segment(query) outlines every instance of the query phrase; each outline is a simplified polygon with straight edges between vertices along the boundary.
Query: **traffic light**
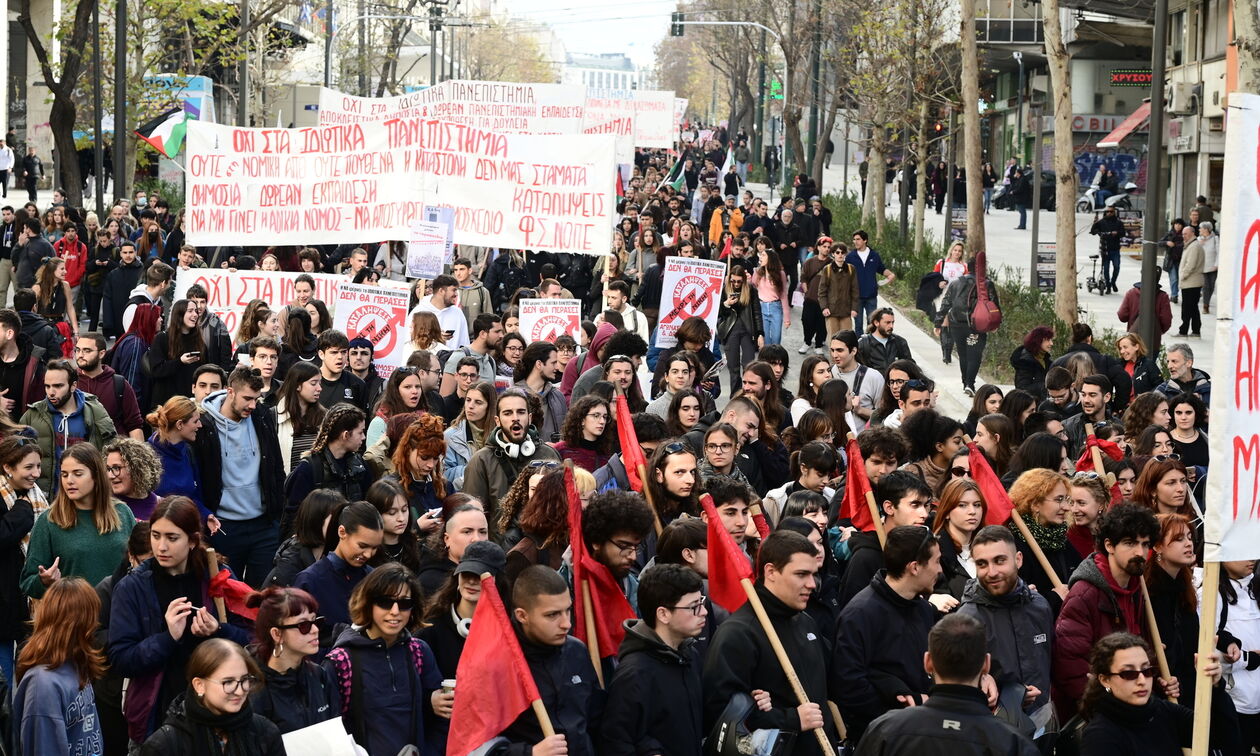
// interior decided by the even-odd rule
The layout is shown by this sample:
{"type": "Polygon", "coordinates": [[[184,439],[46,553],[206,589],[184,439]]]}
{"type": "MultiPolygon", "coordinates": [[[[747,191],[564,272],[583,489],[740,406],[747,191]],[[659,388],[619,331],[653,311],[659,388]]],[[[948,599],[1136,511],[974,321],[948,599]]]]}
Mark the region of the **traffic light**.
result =
{"type": "Polygon", "coordinates": [[[684,34],[685,26],[683,22],[684,20],[684,13],[680,12],[673,12],[671,15],[670,36],[677,37],[682,37],[684,34]]]}

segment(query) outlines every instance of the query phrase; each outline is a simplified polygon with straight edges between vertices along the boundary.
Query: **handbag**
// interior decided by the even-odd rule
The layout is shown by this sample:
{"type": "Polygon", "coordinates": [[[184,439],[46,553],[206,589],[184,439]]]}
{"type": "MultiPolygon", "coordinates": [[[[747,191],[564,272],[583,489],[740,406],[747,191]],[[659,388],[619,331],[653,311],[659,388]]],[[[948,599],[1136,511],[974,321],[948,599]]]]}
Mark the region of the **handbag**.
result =
{"type": "Polygon", "coordinates": [[[982,251],[976,254],[975,263],[976,303],[971,313],[972,329],[978,333],[989,333],[995,331],[1000,325],[1002,321],[1002,313],[996,301],[989,297],[989,283],[987,279],[986,259],[986,253],[982,251]]]}

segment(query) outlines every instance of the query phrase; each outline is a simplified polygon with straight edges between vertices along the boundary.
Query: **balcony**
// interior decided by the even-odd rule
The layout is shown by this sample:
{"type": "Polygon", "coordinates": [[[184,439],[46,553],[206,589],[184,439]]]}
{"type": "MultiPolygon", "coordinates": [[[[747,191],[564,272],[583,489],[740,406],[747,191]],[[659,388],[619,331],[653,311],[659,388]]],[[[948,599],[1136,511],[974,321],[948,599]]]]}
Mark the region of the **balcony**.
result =
{"type": "Polygon", "coordinates": [[[979,44],[1000,45],[1040,45],[1044,43],[1044,32],[1041,19],[997,17],[993,18],[976,18],[977,40],[979,44]]]}

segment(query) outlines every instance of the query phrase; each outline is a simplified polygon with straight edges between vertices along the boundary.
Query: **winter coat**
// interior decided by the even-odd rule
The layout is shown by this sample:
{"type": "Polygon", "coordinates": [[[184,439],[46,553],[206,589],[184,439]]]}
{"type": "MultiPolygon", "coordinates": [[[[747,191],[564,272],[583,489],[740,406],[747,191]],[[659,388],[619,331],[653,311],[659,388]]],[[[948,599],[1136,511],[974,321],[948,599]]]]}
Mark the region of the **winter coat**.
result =
{"type": "Polygon", "coordinates": [[[1050,361],[1048,355],[1035,355],[1021,345],[1014,350],[1010,356],[1009,363],[1015,370],[1015,388],[1028,392],[1039,401],[1047,398],[1045,386],[1045,379],[1049,366],[1050,361]]]}
{"type": "MultiPolygon", "coordinates": [[[[562,646],[542,646],[522,638],[518,632],[523,653],[538,688],[541,699],[551,719],[556,732],[565,735],[570,756],[593,756],[598,752],[594,744],[605,707],[607,693],[600,688],[586,646],[576,638],[568,637],[562,646]]],[[[486,751],[489,756],[527,756],[543,737],[537,718],[532,711],[526,710],[502,733],[500,742],[486,751]]]]}
{"type": "Polygon", "coordinates": [[[340,696],[335,682],[326,669],[308,660],[303,660],[298,666],[284,673],[278,672],[263,664],[265,683],[252,697],[251,702],[255,713],[275,723],[282,734],[307,727],[340,716],[341,708],[340,696]]]}
{"type": "MultiPolygon", "coordinates": [[[[270,409],[260,403],[249,416],[260,446],[259,480],[261,500],[265,514],[273,519],[279,519],[283,505],[284,477],[274,414],[270,409]]],[[[212,418],[207,418],[198,432],[193,447],[205,494],[204,506],[212,512],[217,512],[222,494],[222,473],[223,463],[219,428],[212,418]]],[[[203,404],[210,402],[220,395],[220,391],[207,397],[203,404]]]]}
{"type": "Polygon", "coordinates": [[[1170,399],[1183,392],[1193,392],[1210,407],[1211,385],[1210,376],[1200,369],[1191,367],[1192,373],[1190,381],[1180,381],[1170,378],[1155,389],[1170,399]]]}
{"type": "Polygon", "coordinates": [[[1050,606],[1043,594],[1031,590],[1021,579],[1007,595],[995,596],[981,586],[978,580],[973,579],[966,584],[958,613],[974,617],[984,625],[986,633],[986,647],[991,657],[991,673],[1000,689],[1012,684],[1036,686],[1041,693],[1029,709],[1035,709],[1050,701],[1055,624],[1050,606]]]}
{"type": "Polygon", "coordinates": [[[80,413],[87,436],[83,438],[67,437],[67,432],[58,424],[55,428],[52,410],[47,399],[33,402],[21,416],[20,423],[35,430],[41,453],[41,474],[37,485],[43,491],[51,493],[57,489],[54,485],[55,476],[59,475],[60,459],[64,449],[80,441],[86,441],[99,450],[117,435],[114,424],[105,409],[94,396],[75,389],[69,401],[74,405],[69,415],[59,415],[61,419],[80,413]]]}
{"type": "Polygon", "coordinates": [[[147,440],[153,448],[162,464],[163,473],[154,491],[160,496],[181,495],[191,498],[201,509],[205,510],[204,495],[199,468],[191,447],[187,442],[183,441],[174,444],[162,441],[156,432],[147,440]]]}
{"type": "MultiPolygon", "coordinates": [[[[1080,737],[1080,756],[1178,756],[1191,745],[1194,716],[1192,709],[1152,696],[1144,706],[1135,706],[1121,702],[1107,693],[1099,699],[1095,712],[1080,737]]],[[[1233,720],[1227,693],[1219,686],[1213,689],[1211,700],[1211,719],[1215,722],[1233,720]]],[[[1226,727],[1210,727],[1209,747],[1220,747],[1228,736],[1226,727]]]]}
{"type": "Polygon", "coordinates": [[[1184,247],[1179,269],[1179,283],[1182,289],[1201,288],[1204,284],[1204,273],[1205,257],[1203,246],[1197,238],[1184,247]]]}
{"type": "Polygon", "coordinates": [[[1136,396],[1151,391],[1157,390],[1162,381],[1162,375],[1157,364],[1151,356],[1148,355],[1134,362],[1132,376],[1132,395],[1136,396]]]}
{"type": "Polygon", "coordinates": [[[302,502],[316,488],[332,489],[341,493],[351,502],[362,500],[372,482],[372,477],[361,456],[355,451],[348,452],[340,459],[335,459],[326,447],[299,461],[284,481],[285,506],[281,520],[281,533],[286,537],[292,533],[293,521],[302,502]]]}
{"type": "MultiPolygon", "coordinates": [[[[29,404],[45,398],[44,381],[45,364],[50,357],[45,348],[34,344],[28,336],[19,332],[17,336],[18,356],[13,362],[0,362],[0,382],[9,387],[11,392],[6,396],[16,402],[9,416],[20,417],[27,409],[29,404]]],[[[59,352],[54,356],[60,356],[59,352]]]]}
{"type": "MultiPolygon", "coordinates": [[[[748,729],[775,729],[798,731],[801,724],[796,710],[799,703],[750,604],[746,603],[719,626],[711,641],[703,671],[704,697],[703,702],[705,731],[711,729],[735,693],[749,694],[754,688],[770,692],[772,709],[766,712],[754,710],[747,719],[748,729]]],[[[815,622],[808,614],[791,609],[759,583],[756,591],[809,700],[820,704],[828,699],[829,682],[827,677],[829,645],[815,622]]],[[[797,737],[792,750],[782,756],[812,756],[821,752],[816,737],[797,737]]],[[[826,733],[834,740],[836,736],[833,718],[824,716],[826,733]]]]}
{"type": "MultiPolygon", "coordinates": [[[[546,382],[543,391],[538,394],[543,406],[543,421],[539,429],[540,439],[545,442],[558,441],[568,408],[569,403],[557,384],[550,382],[546,382]]],[[[529,393],[534,393],[527,385],[525,381],[515,382],[514,387],[522,389],[529,393]]]]}
{"type": "Polygon", "coordinates": [[[727,295],[724,291],[722,301],[719,307],[719,317],[717,333],[719,340],[725,342],[735,330],[738,325],[742,325],[743,329],[755,344],[758,337],[764,336],[764,329],[761,311],[755,291],[749,291],[749,303],[745,305],[738,302],[733,306],[727,306],[726,301],[727,295]]]}
{"type": "Polygon", "coordinates": [[[311,566],[318,561],[313,551],[308,547],[300,543],[295,536],[288,538],[282,542],[273,559],[273,567],[262,583],[264,587],[277,586],[289,587],[293,585],[299,573],[311,566]]]}
{"type": "Polygon", "coordinates": [[[63,356],[63,343],[65,338],[53,323],[36,313],[28,311],[18,312],[21,323],[21,333],[29,337],[33,345],[45,349],[45,359],[55,359],[63,356]]]}
{"type": "Polygon", "coordinates": [[[293,581],[292,586],[307,591],[316,601],[323,619],[320,623],[319,642],[321,649],[328,649],[337,641],[341,628],[350,624],[349,601],[354,589],[372,570],[371,566],[360,567],[351,565],[334,552],[327,552],[311,566],[299,572],[293,581]]]}
{"type": "Polygon", "coordinates": [[[169,399],[175,396],[186,396],[193,386],[195,372],[203,365],[210,364],[204,347],[201,355],[194,363],[185,363],[181,358],[185,350],[175,350],[179,353],[172,353],[169,334],[165,329],[156,334],[150,347],[148,356],[150,388],[146,411],[162,405],[169,399]]]}
{"type": "MultiPolygon", "coordinates": [[[[168,660],[177,654],[181,645],[193,648],[203,640],[187,629],[181,641],[175,641],[169,633],[165,620],[166,607],[160,606],[153,571],[159,567],[152,557],[132,570],[116,584],[112,595],[109,628],[108,658],[111,671],[131,679],[126,698],[124,712],[132,739],[139,740],[156,729],[167,703],[158,700],[166,673],[182,674],[180,670],[169,670],[168,660]]],[[[242,645],[250,644],[253,639],[250,621],[229,613],[229,622],[221,624],[215,636],[227,639],[242,645]]],[[[202,581],[202,606],[213,606],[207,579],[202,581]]]]}
{"type": "MultiPolygon", "coordinates": [[[[212,736],[205,728],[190,721],[186,709],[186,697],[180,697],[167,710],[165,722],[139,749],[139,756],[190,756],[199,752],[197,744],[212,736]]],[[[234,735],[229,753],[233,756],[285,756],[286,751],[280,733],[276,725],[258,713],[253,713],[251,722],[245,730],[234,735]]],[[[246,707],[250,706],[247,700],[246,707]]]]}
{"type": "Polygon", "coordinates": [[[140,260],[136,258],[130,266],[120,262],[105,275],[102,292],[101,322],[106,336],[121,336],[123,332],[123,315],[134,288],[140,283],[145,268],[140,260]]]}
{"type": "Polygon", "coordinates": [[[868,725],[887,711],[901,707],[896,696],[911,695],[917,700],[929,690],[931,682],[922,665],[928,634],[937,618],[937,611],[924,598],[904,599],[886,582],[886,571],[880,570],[870,582],[841,612],[831,663],[832,687],[851,738],[860,738],[868,725]]]}
{"type": "Polygon", "coordinates": [[[858,350],[858,362],[882,374],[893,361],[902,359],[911,360],[912,358],[908,343],[904,337],[894,333],[889,335],[886,344],[882,343],[871,333],[866,333],[859,339],[858,350]]]}
{"type": "Polygon", "coordinates": [[[500,499],[505,496],[523,469],[532,461],[561,461],[559,455],[552,447],[535,440],[536,450],[532,455],[512,458],[491,438],[487,439],[486,445],[473,454],[465,470],[464,488],[462,492],[471,495],[496,509],[500,499]]]}
{"type": "Polygon", "coordinates": [[[848,540],[850,556],[841,578],[838,594],[839,603],[842,610],[856,595],[869,585],[871,580],[884,566],[883,551],[879,543],[877,535],[874,531],[853,533],[848,540]]]}
{"type": "Polygon", "coordinates": [[[469,438],[467,421],[462,421],[444,430],[444,438],[446,442],[446,451],[443,462],[442,469],[444,477],[454,491],[459,491],[463,489],[464,471],[473,453],[472,442],[469,438]]]}
{"type": "Polygon", "coordinates": [[[1181,688],[1180,700],[1193,701],[1196,678],[1194,663],[1200,625],[1198,613],[1195,606],[1185,604],[1182,583],[1175,581],[1164,569],[1153,569],[1147,581],[1151,604],[1172,675],[1179,680],[1181,688]]]}
{"type": "Polygon", "coordinates": [[[619,650],[617,668],[609,683],[607,701],[600,730],[600,753],[612,756],[636,756],[640,754],[660,754],[664,756],[700,756],[703,737],[701,671],[694,640],[687,640],[677,649],[670,648],[643,620],[625,621],[626,633],[619,650]]]}
{"type": "MultiPolygon", "coordinates": [[[[1019,570],[1019,576],[1029,587],[1039,592],[1047,600],[1056,618],[1062,607],[1062,601],[1057,594],[1052,591],[1053,583],[1042,567],[1029,546],[1020,535],[1016,534],[1017,549],[1022,555],[1022,566],[1019,570]]],[[[1067,585],[1074,571],[1084,558],[1068,541],[1063,549],[1051,550],[1042,545],[1042,550],[1058,578],[1067,585]]]]}
{"type": "Polygon", "coordinates": [[[1121,239],[1125,233],[1124,223],[1117,217],[1105,215],[1092,224],[1090,234],[1099,236],[1100,250],[1103,254],[1119,252],[1121,245],[1121,239]]]}
{"type": "Polygon", "coordinates": [[[571,359],[566,366],[561,383],[561,390],[567,399],[572,400],[573,388],[580,376],[589,369],[601,367],[599,356],[600,352],[611,336],[620,329],[609,323],[601,323],[586,352],[571,359]]]}
{"type": "MultiPolygon", "coordinates": [[[[1083,694],[1089,670],[1089,657],[1094,644],[1103,637],[1114,632],[1128,632],[1143,637],[1147,631],[1141,590],[1135,590],[1127,597],[1116,592],[1103,570],[1107,562],[1106,554],[1096,554],[1095,558],[1083,560],[1072,574],[1068,595],[1056,620],[1053,683],[1053,698],[1060,712],[1060,720],[1065,722],[1070,718],[1083,694]],[[1124,601],[1130,602],[1130,611],[1136,620],[1136,626],[1126,620],[1122,605],[1124,601]]],[[[1130,579],[1130,588],[1138,588],[1135,577],[1130,579]]]]}
{"type": "Polygon", "coordinates": [[[11,507],[0,501],[0,640],[10,643],[24,638],[29,634],[28,617],[28,600],[21,588],[20,582],[25,562],[25,557],[21,542],[31,530],[35,519],[31,503],[26,498],[18,498],[11,507]]]}
{"type": "Polygon", "coordinates": [[[846,261],[833,258],[832,264],[826,266],[820,274],[817,286],[817,299],[822,309],[831,313],[830,317],[845,318],[858,309],[859,299],[856,269],[846,261]]]}
{"type": "Polygon", "coordinates": [[[931,688],[926,704],[886,713],[868,727],[857,749],[857,756],[885,755],[890,756],[1036,756],[1040,753],[1033,742],[989,711],[985,694],[974,686],[951,684],[936,684],[931,688]]]}

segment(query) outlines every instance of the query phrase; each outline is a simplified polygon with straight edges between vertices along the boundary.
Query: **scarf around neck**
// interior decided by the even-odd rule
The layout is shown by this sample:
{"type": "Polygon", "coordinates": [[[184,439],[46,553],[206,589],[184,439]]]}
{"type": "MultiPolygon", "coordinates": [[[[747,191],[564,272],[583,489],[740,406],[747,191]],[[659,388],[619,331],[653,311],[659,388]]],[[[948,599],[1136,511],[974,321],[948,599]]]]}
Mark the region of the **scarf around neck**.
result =
{"type": "Polygon", "coordinates": [[[1027,518],[1025,522],[1035,541],[1046,551],[1059,551],[1066,548],[1068,527],[1066,522],[1060,525],[1042,525],[1036,522],[1034,518],[1027,518]]]}

